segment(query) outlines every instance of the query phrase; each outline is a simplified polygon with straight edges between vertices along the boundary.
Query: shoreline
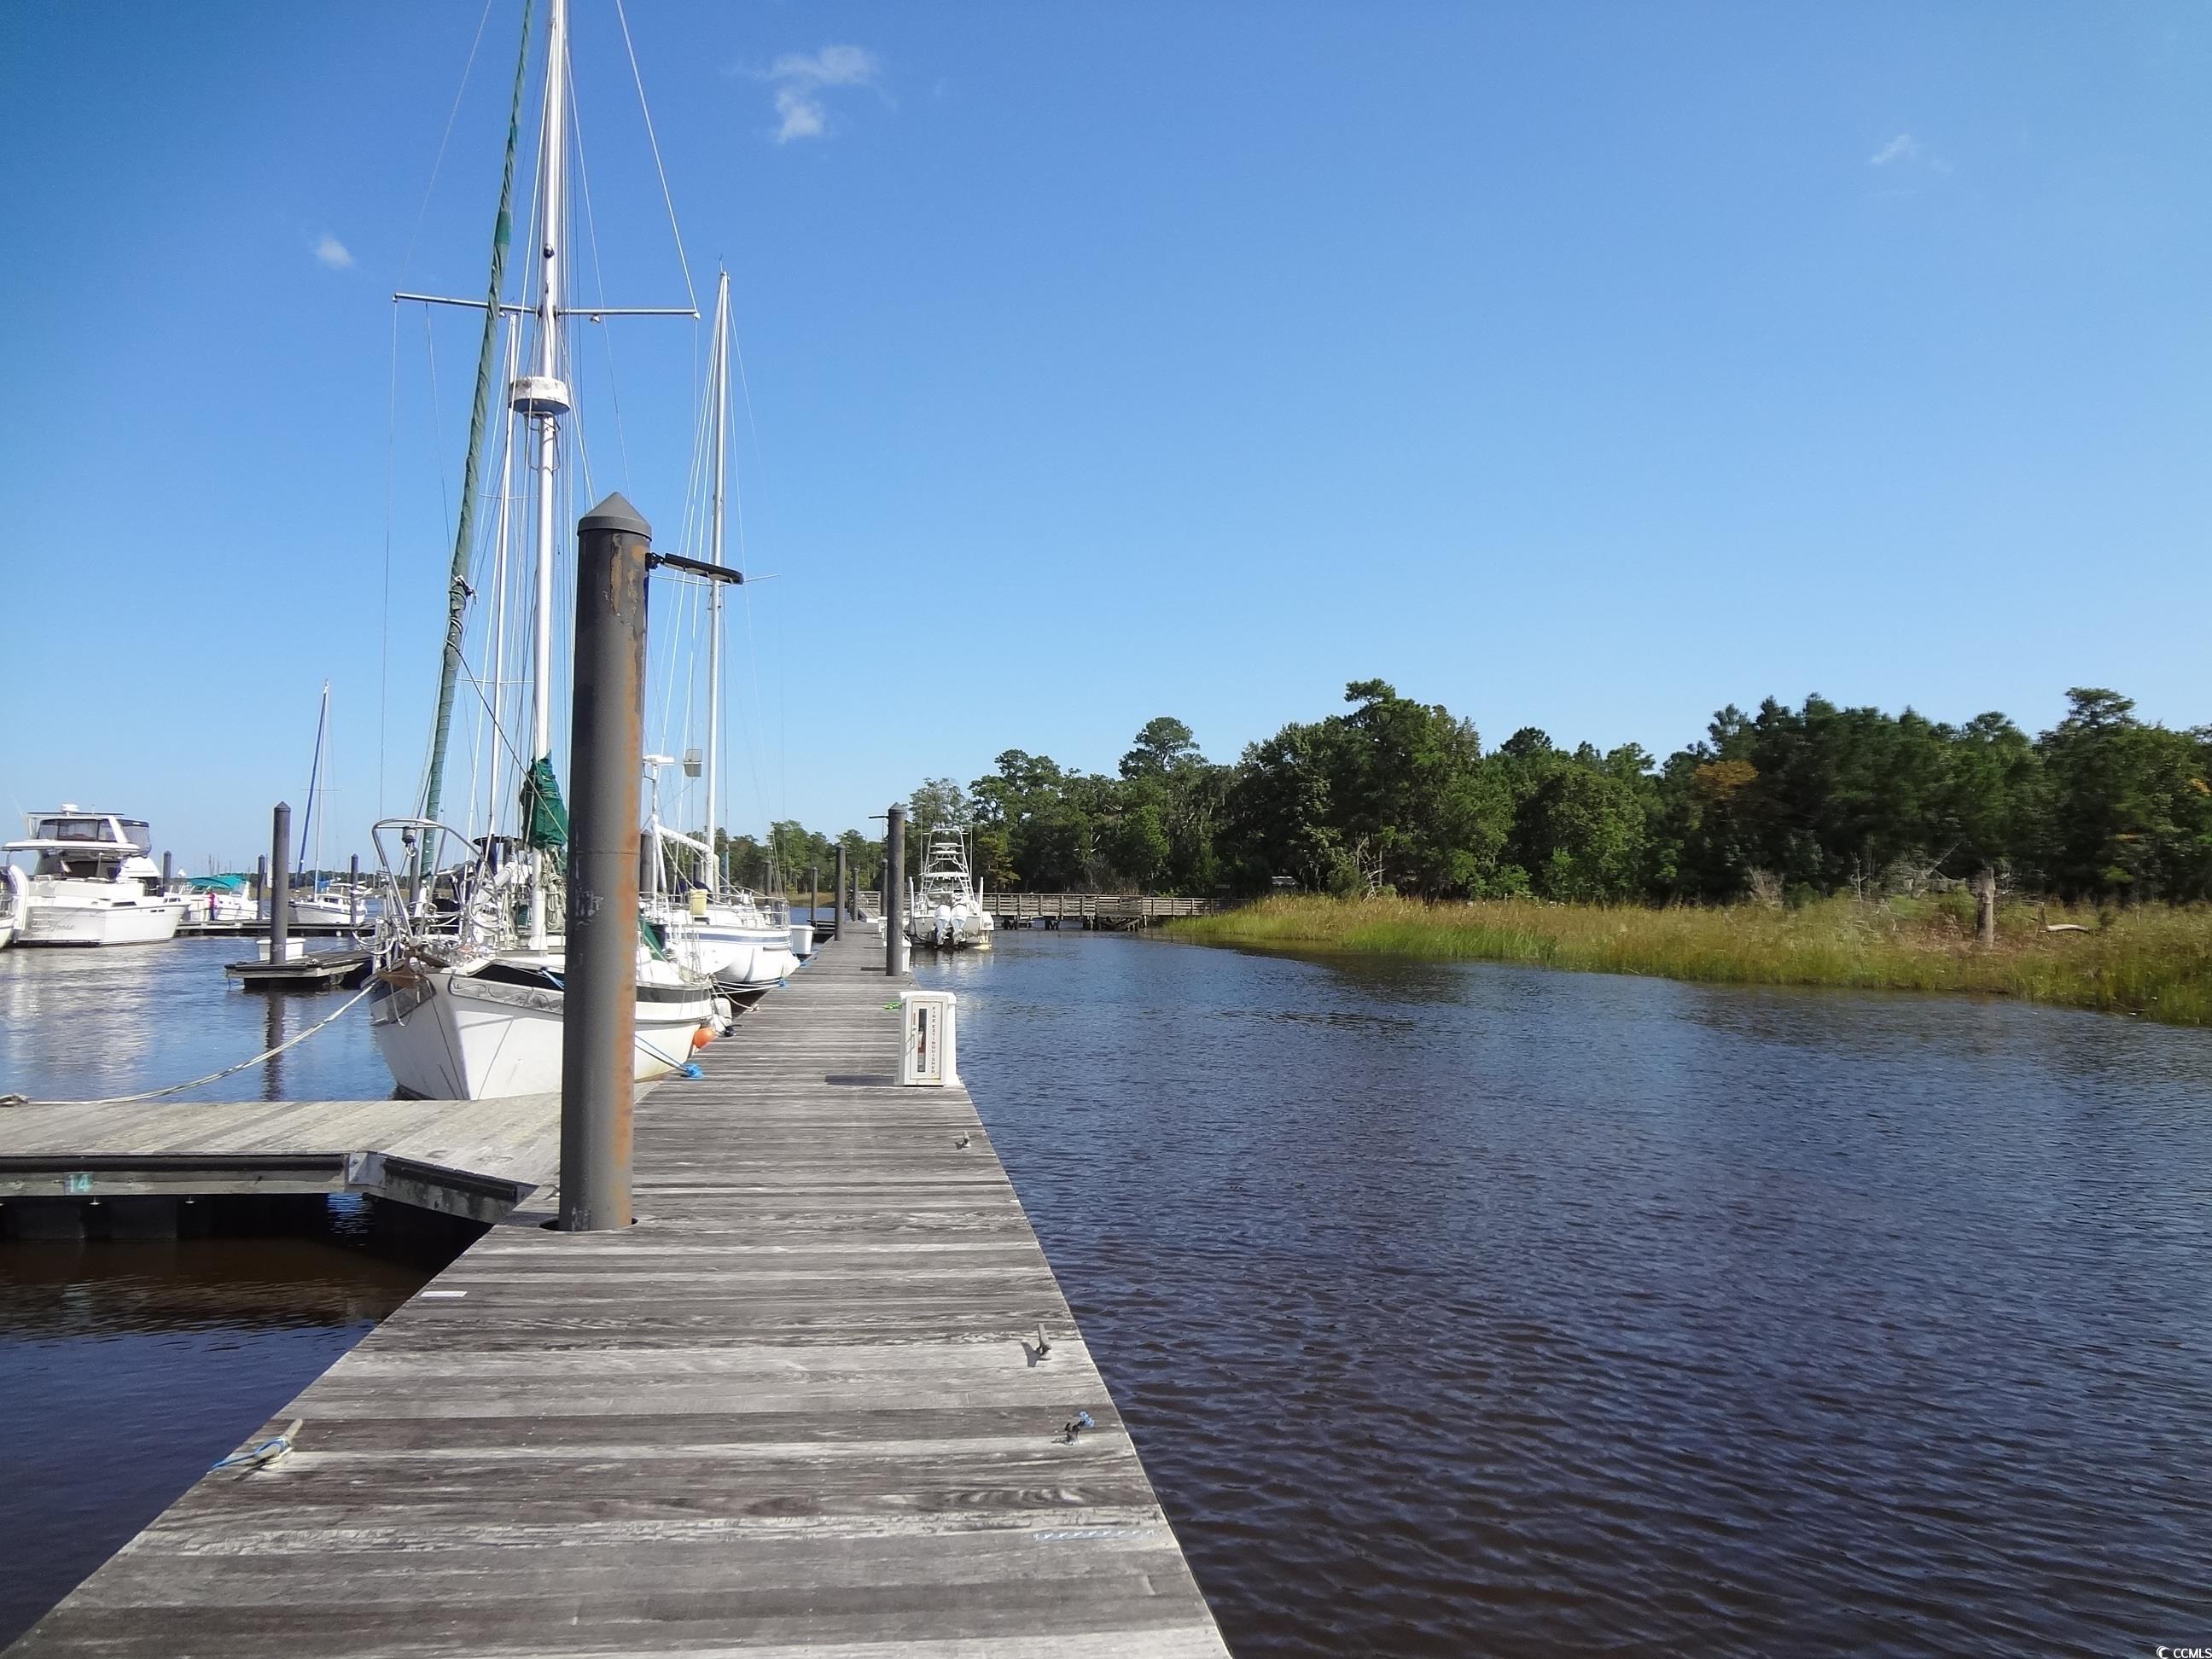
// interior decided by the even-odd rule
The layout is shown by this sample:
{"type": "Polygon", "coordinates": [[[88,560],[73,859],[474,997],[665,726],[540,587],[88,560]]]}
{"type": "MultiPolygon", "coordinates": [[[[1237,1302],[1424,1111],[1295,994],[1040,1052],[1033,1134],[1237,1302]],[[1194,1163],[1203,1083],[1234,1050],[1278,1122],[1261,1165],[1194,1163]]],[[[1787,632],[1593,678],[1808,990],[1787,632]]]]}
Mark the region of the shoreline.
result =
{"type": "Polygon", "coordinates": [[[1838,897],[1791,908],[1759,905],[1649,907],[1561,904],[1521,899],[1430,903],[1400,898],[1344,899],[1304,896],[1270,897],[1235,911],[1166,924],[1170,937],[1200,944],[1320,950],[1442,960],[1490,961],[1705,982],[1985,994],[2142,1018],[2179,1026],[2212,1027],[2212,908],[2150,906],[2118,911],[2014,902],[2000,907],[1997,945],[1986,950],[1973,942],[1971,908],[1959,896],[1868,902],[1838,897]],[[2051,933],[2050,924],[2087,929],[2051,933]]]}

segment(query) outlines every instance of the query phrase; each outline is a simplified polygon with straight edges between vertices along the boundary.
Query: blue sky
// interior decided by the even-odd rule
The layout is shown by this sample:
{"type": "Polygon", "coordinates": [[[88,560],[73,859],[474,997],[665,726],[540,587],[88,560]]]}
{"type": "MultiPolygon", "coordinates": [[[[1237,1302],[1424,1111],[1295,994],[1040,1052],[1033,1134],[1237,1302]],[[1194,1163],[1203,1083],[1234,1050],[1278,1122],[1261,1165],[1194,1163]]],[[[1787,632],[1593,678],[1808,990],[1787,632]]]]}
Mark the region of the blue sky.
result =
{"type": "MultiPolygon", "coordinates": [[[[972,778],[1009,745],[1108,770],[1146,718],[1177,714],[1221,759],[1372,674],[1475,718],[1491,742],[1533,722],[1561,739],[1678,746],[1722,703],[1814,692],[1960,720],[1991,707],[2045,726],[2070,684],[2114,684],[2170,723],[2212,720],[2202,664],[2212,477],[2212,240],[2201,175],[2212,149],[2212,14],[2197,6],[796,6],[631,3],[630,27],[696,289],[731,270],[751,410],[736,458],[744,503],[753,659],[733,672],[737,820],[856,823],[927,774],[972,778]]],[[[392,289],[480,288],[520,0],[495,0],[460,101],[478,4],[0,9],[0,198],[12,256],[0,263],[0,495],[10,527],[0,787],[11,811],[70,799],[144,813],[188,866],[251,858],[277,795],[301,799],[319,684],[333,681],[337,849],[411,794],[425,743],[474,339],[466,316],[392,307],[392,289]]],[[[667,304],[684,291],[611,0],[574,0],[578,94],[599,253],[586,290],[611,304],[667,304]]],[[[659,525],[682,520],[701,330],[642,319],[589,330],[581,386],[596,487],[620,487],[659,525]]]]}

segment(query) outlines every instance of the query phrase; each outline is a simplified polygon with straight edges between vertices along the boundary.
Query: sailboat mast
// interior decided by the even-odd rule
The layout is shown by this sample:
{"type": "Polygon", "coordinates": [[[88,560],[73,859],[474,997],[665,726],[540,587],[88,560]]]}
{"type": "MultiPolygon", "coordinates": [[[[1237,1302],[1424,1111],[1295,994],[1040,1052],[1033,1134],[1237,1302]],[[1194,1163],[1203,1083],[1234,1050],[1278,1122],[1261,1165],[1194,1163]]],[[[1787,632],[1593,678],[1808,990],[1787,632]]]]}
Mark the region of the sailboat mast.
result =
{"type": "MultiPolygon", "coordinates": [[[[559,417],[572,408],[569,389],[561,378],[562,238],[565,228],[565,167],[568,91],[568,21],[566,0],[550,0],[548,13],[548,50],[541,144],[540,274],[535,374],[516,380],[511,406],[532,417],[537,428],[535,608],[532,672],[532,762],[548,761],[551,752],[552,626],[559,448],[559,417]]],[[[530,854],[534,879],[529,884],[528,924],[530,948],[542,951],[547,943],[544,852],[534,848],[530,854]]]]}
{"type": "MultiPolygon", "coordinates": [[[[494,542],[494,612],[492,628],[493,654],[491,690],[495,745],[486,772],[485,823],[487,835],[496,833],[501,765],[495,732],[506,714],[510,522],[513,505],[515,441],[515,415],[511,407],[505,416],[501,453],[501,478],[494,542]]],[[[516,313],[506,315],[502,364],[506,382],[511,386],[520,372],[520,323],[516,313]]]]}
{"type": "Polygon", "coordinates": [[[306,864],[310,833],[314,832],[319,864],[319,828],[317,817],[318,799],[322,788],[320,781],[328,720],[330,682],[326,679],[322,689],[316,737],[311,764],[311,775],[307,798],[307,817],[301,827],[299,856],[295,863],[295,871],[306,864]]]}
{"type": "MultiPolygon", "coordinates": [[[[710,558],[717,567],[724,563],[725,516],[729,363],[729,278],[724,270],[719,279],[711,366],[714,428],[712,488],[710,558]]],[[[713,890],[718,894],[722,886],[720,852],[716,839],[719,798],[722,697],[721,672],[723,583],[717,581],[708,584],[708,672],[707,733],[704,777],[707,804],[704,839],[710,851],[713,890]]]]}

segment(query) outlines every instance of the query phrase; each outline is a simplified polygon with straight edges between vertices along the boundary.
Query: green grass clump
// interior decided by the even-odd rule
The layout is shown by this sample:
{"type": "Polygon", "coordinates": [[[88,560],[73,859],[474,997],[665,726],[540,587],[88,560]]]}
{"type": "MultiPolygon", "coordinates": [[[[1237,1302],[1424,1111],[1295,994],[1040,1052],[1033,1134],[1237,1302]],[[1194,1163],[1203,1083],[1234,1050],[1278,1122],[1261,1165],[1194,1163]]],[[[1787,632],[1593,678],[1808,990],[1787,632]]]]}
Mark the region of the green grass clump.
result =
{"type": "Polygon", "coordinates": [[[2055,1005],[2124,1012],[2179,1025],[2212,1025],[2212,908],[2146,906],[2113,911],[2013,902],[2001,907],[1996,945],[1984,949],[1974,940],[1971,898],[1965,896],[1870,902],[1838,897],[1790,908],[1762,905],[1644,907],[1554,904],[1525,899],[1431,903],[1398,898],[1344,900],[1308,896],[1273,897],[1237,910],[1169,924],[1176,937],[1208,944],[1507,962],[1710,982],[1838,987],[2004,995],[2055,1005]],[[2077,924],[2088,932],[2050,932],[2048,924],[2077,924]]]}

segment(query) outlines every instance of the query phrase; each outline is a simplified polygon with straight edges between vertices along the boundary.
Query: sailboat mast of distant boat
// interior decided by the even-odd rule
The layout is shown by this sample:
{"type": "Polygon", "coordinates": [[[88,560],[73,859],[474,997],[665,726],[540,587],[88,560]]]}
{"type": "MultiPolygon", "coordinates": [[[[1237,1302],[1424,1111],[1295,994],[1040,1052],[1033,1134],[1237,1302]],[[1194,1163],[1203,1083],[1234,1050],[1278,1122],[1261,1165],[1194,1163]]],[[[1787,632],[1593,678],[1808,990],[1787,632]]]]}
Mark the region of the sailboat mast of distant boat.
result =
{"type": "MultiPolygon", "coordinates": [[[[721,654],[723,641],[723,583],[708,584],[708,673],[704,780],[706,804],[704,841],[709,851],[709,893],[718,895],[723,884],[721,849],[717,840],[721,737],[721,654]]],[[[711,483],[710,559],[716,567],[724,565],[730,313],[729,277],[726,270],[719,278],[710,363],[714,430],[711,483]]]]}

